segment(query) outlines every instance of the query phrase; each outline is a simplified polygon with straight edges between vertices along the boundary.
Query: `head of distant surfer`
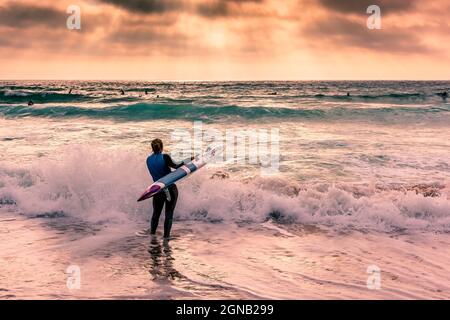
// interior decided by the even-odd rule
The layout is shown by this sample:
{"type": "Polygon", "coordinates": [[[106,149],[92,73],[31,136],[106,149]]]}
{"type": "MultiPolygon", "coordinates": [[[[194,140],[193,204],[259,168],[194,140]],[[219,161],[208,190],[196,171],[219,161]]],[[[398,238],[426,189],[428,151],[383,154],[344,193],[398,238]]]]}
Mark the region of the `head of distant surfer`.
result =
{"type": "Polygon", "coordinates": [[[158,139],[154,139],[151,143],[151,146],[154,153],[161,153],[163,150],[163,144],[162,140],[157,138],[158,139]]]}

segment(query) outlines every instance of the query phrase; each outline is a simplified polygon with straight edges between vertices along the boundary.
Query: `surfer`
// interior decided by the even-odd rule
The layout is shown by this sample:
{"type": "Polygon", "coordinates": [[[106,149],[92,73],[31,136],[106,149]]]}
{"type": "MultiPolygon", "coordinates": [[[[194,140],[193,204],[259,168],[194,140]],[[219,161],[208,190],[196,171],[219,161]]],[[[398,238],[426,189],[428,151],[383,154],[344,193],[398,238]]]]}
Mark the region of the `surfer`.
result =
{"type": "Polygon", "coordinates": [[[125,93],[123,89],[120,89],[121,95],[125,95],[125,93]]]}
{"type": "MultiPolygon", "coordinates": [[[[149,233],[153,236],[155,234],[158,226],[160,216],[164,205],[165,205],[164,239],[169,239],[172,225],[174,210],[177,202],[178,194],[178,190],[176,185],[172,184],[164,192],[160,192],[153,197],[153,214],[151,220],[150,230],[146,230],[141,234],[145,235],[149,233]]],[[[154,139],[151,143],[153,153],[147,158],[147,167],[154,181],[156,181],[165,176],[171,173],[171,168],[176,169],[182,166],[185,163],[176,164],[169,155],[163,153],[163,142],[159,139],[154,139]]],[[[193,160],[194,156],[190,159],[193,160]]]]}
{"type": "Polygon", "coordinates": [[[30,106],[34,105],[34,103],[31,99],[28,103],[28,106],[30,106]]]}
{"type": "Polygon", "coordinates": [[[446,100],[448,97],[448,92],[446,91],[442,92],[440,92],[435,95],[441,96],[440,97],[444,100],[442,101],[446,101],[446,100]]]}

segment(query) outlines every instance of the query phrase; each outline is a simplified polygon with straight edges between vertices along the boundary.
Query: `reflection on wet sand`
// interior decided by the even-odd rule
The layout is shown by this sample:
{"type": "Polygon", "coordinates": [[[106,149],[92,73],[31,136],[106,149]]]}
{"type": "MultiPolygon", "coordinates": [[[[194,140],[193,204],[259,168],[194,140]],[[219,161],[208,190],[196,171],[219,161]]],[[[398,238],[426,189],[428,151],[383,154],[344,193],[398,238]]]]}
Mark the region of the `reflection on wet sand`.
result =
{"type": "Polygon", "coordinates": [[[151,274],[154,280],[174,280],[184,278],[182,274],[175,269],[173,265],[174,258],[172,256],[172,249],[168,241],[164,241],[161,243],[157,238],[153,237],[151,239],[148,251],[150,255],[151,261],[149,273],[151,274]]]}
{"type": "Polygon", "coordinates": [[[189,293],[190,297],[205,298],[213,296],[218,298],[229,299],[259,298],[261,297],[245,290],[241,290],[233,285],[222,281],[213,268],[207,264],[203,263],[195,268],[191,268],[185,269],[186,263],[190,261],[191,257],[180,255],[180,250],[182,251],[185,244],[183,241],[176,241],[173,248],[167,241],[161,241],[156,237],[152,237],[149,244],[148,251],[150,255],[150,259],[148,263],[148,271],[152,277],[152,281],[167,285],[182,292],[189,293]],[[208,268],[202,272],[197,272],[197,267],[203,267],[208,268]],[[175,265],[182,270],[180,272],[174,268],[175,265]],[[178,262],[173,256],[179,257],[178,262]]]}

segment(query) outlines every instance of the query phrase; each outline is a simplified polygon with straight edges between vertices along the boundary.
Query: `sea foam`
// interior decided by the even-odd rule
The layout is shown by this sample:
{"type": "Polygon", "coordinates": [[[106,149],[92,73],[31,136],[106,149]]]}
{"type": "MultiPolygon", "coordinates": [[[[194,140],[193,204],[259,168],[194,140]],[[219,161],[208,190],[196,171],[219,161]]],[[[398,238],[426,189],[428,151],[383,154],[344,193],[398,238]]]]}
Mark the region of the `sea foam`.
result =
{"type": "MultiPolygon", "coordinates": [[[[309,224],[340,230],[358,229],[384,232],[403,231],[421,231],[450,232],[450,189],[447,182],[437,187],[434,193],[425,192],[413,187],[381,187],[376,183],[368,185],[316,183],[303,184],[280,177],[264,177],[243,178],[229,173],[229,178],[218,178],[214,168],[205,168],[179,183],[180,196],[176,212],[176,219],[199,220],[222,223],[244,222],[249,223],[260,223],[271,219],[284,224],[298,223],[309,224]]],[[[136,199],[152,181],[145,166],[145,156],[133,150],[109,150],[91,146],[70,146],[58,150],[57,154],[34,161],[27,166],[22,166],[0,163],[0,206],[31,216],[49,216],[68,215],[95,222],[145,221],[152,212],[151,200],[137,204],[136,199]]]]}

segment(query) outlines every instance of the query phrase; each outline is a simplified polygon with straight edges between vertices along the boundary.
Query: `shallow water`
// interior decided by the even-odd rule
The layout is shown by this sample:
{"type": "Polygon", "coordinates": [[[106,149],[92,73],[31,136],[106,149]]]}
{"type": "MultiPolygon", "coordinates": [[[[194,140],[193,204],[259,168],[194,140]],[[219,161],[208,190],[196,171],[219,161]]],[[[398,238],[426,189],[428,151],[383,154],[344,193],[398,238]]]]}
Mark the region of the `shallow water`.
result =
{"type": "Polygon", "coordinates": [[[355,232],[343,234],[321,231],[314,227],[301,225],[278,225],[271,223],[239,226],[188,221],[176,221],[174,231],[174,239],[167,243],[163,242],[159,234],[155,239],[135,237],[133,226],[112,227],[98,225],[94,228],[66,218],[29,219],[8,215],[1,222],[0,242],[2,246],[0,257],[2,269],[0,281],[1,299],[90,299],[94,298],[111,299],[364,299],[441,299],[450,297],[450,287],[446,270],[449,260],[449,236],[445,234],[386,235],[355,232]],[[375,291],[367,288],[368,266],[376,264],[381,270],[381,287],[375,291]],[[66,285],[70,275],[65,270],[72,265],[80,267],[80,288],[70,288],[66,285]]]}

